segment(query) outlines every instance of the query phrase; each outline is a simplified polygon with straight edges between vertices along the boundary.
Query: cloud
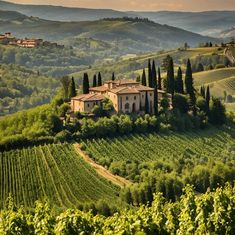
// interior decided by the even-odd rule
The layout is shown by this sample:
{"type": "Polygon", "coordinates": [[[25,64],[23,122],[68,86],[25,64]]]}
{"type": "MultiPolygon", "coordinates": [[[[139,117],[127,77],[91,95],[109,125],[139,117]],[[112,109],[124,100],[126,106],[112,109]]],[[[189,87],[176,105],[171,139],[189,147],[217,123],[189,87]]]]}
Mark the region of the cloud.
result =
{"type": "Polygon", "coordinates": [[[100,8],[110,8],[120,10],[130,10],[149,11],[166,10],[170,10],[179,11],[177,10],[186,11],[195,11],[218,10],[235,10],[235,0],[176,0],[178,1],[172,0],[148,0],[147,2],[142,0],[65,0],[67,1],[61,0],[7,0],[9,1],[18,3],[35,4],[43,4],[60,5],[74,7],[100,8]]]}

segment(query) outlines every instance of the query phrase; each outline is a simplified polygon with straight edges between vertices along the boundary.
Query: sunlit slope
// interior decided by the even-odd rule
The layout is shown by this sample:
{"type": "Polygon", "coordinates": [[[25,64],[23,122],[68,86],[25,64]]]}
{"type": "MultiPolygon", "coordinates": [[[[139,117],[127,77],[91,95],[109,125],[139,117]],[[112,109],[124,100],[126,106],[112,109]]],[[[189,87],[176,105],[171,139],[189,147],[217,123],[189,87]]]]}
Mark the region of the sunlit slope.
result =
{"type": "Polygon", "coordinates": [[[224,95],[224,91],[226,91],[226,93],[231,95],[235,95],[235,68],[222,68],[224,69],[219,69],[207,71],[196,73],[193,75],[196,87],[197,86],[206,85],[210,85],[211,91],[213,95],[218,97],[223,97],[224,95]]]}
{"type": "Polygon", "coordinates": [[[117,61],[109,61],[105,63],[93,66],[72,74],[76,79],[81,81],[84,72],[87,72],[91,79],[95,73],[101,72],[104,79],[110,79],[113,71],[116,75],[116,76],[120,78],[136,78],[137,75],[142,73],[142,69],[147,67],[148,59],[154,59],[157,66],[161,65],[164,58],[169,54],[174,60],[176,68],[180,65],[184,70],[185,64],[188,58],[192,60],[199,56],[209,57],[213,55],[213,54],[222,55],[224,51],[219,51],[217,46],[210,48],[194,48],[186,50],[187,51],[181,50],[173,50],[163,51],[151,53],[147,53],[140,55],[133,56],[132,58],[128,58],[128,56],[124,57],[117,61]]]}

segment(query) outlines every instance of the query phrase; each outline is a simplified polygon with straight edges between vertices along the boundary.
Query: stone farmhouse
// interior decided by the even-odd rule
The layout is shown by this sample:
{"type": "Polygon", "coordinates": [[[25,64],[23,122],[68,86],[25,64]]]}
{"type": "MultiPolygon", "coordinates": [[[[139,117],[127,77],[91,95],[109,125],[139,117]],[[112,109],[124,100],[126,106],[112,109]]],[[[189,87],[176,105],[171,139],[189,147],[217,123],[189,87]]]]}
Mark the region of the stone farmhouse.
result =
{"type": "MultiPolygon", "coordinates": [[[[125,79],[121,80],[116,80],[114,81],[110,80],[104,82],[104,85],[90,88],[89,94],[83,94],[79,96],[71,98],[71,110],[74,112],[83,112],[90,113],[95,105],[101,106],[103,100],[107,98],[112,101],[115,113],[119,114],[124,113],[139,113],[145,110],[146,104],[146,100],[148,103],[149,113],[154,114],[154,89],[146,86],[141,85],[140,83],[133,80],[128,80],[125,79]]],[[[159,99],[158,102],[164,97],[170,95],[163,91],[158,89],[158,95],[159,99]]]]}

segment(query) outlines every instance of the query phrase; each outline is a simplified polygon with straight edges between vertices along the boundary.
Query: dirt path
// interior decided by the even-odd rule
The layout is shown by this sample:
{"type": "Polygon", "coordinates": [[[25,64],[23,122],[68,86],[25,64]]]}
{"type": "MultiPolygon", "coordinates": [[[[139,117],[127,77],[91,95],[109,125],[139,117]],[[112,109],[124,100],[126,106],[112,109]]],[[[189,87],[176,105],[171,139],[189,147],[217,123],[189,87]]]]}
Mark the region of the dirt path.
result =
{"type": "Polygon", "coordinates": [[[82,151],[79,144],[74,144],[74,147],[78,154],[89,164],[96,170],[98,174],[115,184],[121,187],[132,184],[131,183],[131,182],[122,177],[115,175],[114,175],[104,167],[98,164],[94,161],[86,154],[82,151]]]}

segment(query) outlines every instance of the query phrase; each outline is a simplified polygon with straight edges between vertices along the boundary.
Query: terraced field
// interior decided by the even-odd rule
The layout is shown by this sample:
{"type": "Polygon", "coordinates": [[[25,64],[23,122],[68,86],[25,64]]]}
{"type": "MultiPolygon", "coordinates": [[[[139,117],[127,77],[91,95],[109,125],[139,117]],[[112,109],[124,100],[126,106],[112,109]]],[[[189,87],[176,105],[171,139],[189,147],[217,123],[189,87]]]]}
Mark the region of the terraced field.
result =
{"type": "Polygon", "coordinates": [[[235,68],[223,68],[225,69],[220,69],[196,73],[193,75],[195,83],[195,85],[199,87],[204,84],[205,85],[209,85],[211,90],[212,95],[216,96],[217,97],[224,97],[224,92],[225,90],[227,94],[229,94],[233,96],[235,95],[235,68]]]}
{"type": "Polygon", "coordinates": [[[66,144],[59,144],[55,145],[48,145],[0,153],[0,181],[1,185],[0,190],[0,206],[3,207],[6,200],[10,193],[13,197],[16,203],[28,207],[32,207],[37,199],[47,198],[57,207],[61,208],[72,207],[84,202],[88,203],[103,199],[107,201],[112,201],[116,199],[119,188],[113,185],[97,174],[95,170],[82,159],[75,151],[72,145],[66,144]]]}
{"type": "Polygon", "coordinates": [[[180,134],[181,133],[173,133],[168,135],[162,134],[144,134],[140,135],[134,134],[130,136],[123,137],[119,137],[112,139],[97,139],[84,141],[83,144],[86,149],[96,161],[106,158],[107,160],[118,161],[136,161],[140,163],[151,161],[156,161],[171,165],[175,165],[182,161],[186,162],[183,165],[184,169],[191,169],[196,165],[205,163],[211,160],[217,160],[235,165],[235,128],[228,129],[226,128],[221,129],[211,128],[204,131],[198,131],[180,134]]]}

